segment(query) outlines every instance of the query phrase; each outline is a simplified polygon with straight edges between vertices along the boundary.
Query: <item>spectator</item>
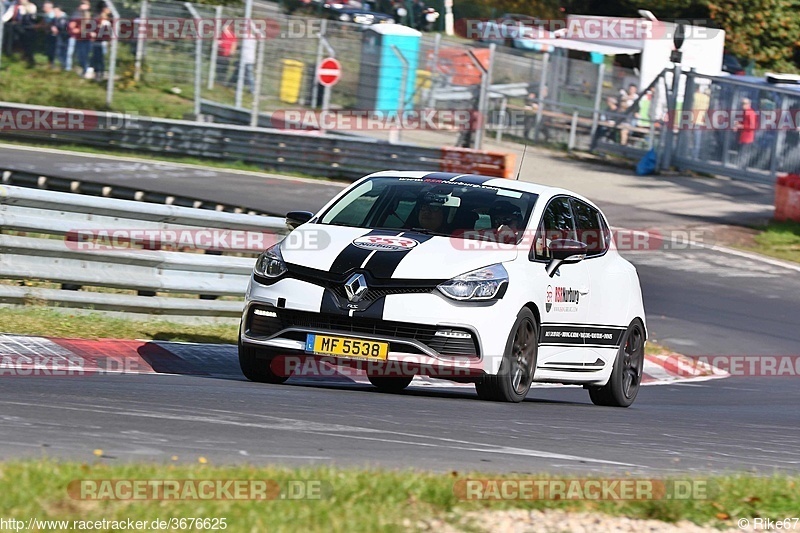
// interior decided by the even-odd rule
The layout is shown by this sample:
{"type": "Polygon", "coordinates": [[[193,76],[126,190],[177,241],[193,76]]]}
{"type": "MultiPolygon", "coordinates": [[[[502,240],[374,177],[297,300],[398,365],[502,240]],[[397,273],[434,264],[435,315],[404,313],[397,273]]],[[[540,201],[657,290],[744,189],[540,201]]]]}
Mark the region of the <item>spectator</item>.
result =
{"type": "Polygon", "coordinates": [[[113,28],[111,22],[111,9],[103,2],[98,4],[98,12],[95,21],[95,32],[93,36],[93,40],[91,44],[91,67],[93,75],[88,72],[86,77],[90,79],[95,78],[101,81],[105,76],[105,57],[107,49],[107,44],[110,39],[113,28]]]}
{"type": "Polygon", "coordinates": [[[54,68],[55,64],[56,40],[56,35],[53,31],[53,24],[55,17],[55,13],[53,3],[49,1],[45,1],[42,6],[42,15],[37,28],[44,32],[45,49],[45,53],[48,60],[48,64],[50,68],[54,68]]]}
{"type": "Polygon", "coordinates": [[[610,95],[606,100],[606,110],[599,117],[599,124],[590,144],[590,151],[594,151],[599,140],[601,138],[607,135],[614,130],[616,123],[616,114],[619,110],[618,99],[610,95]]]}
{"type": "Polygon", "coordinates": [[[698,160],[700,156],[701,146],[707,113],[710,106],[710,97],[705,86],[700,85],[694,94],[693,99],[693,138],[692,157],[698,160]]]}
{"type": "Polygon", "coordinates": [[[253,73],[256,60],[256,39],[248,35],[247,37],[242,39],[242,44],[239,58],[229,80],[230,85],[237,85],[240,66],[240,64],[244,64],[244,84],[251,93],[255,91],[253,73]]]}
{"type": "Polygon", "coordinates": [[[20,42],[23,52],[23,56],[29,69],[35,67],[34,48],[36,37],[36,22],[37,10],[36,5],[28,0],[19,0],[3,13],[3,23],[9,23],[10,36],[11,42],[17,40],[20,42]]]}
{"type": "Polygon", "coordinates": [[[741,99],[742,111],[742,121],[735,124],[735,130],[739,131],[738,138],[739,149],[738,158],[738,166],[743,169],[748,169],[754,153],[755,132],[757,127],[757,114],[752,108],[752,101],[748,98],[741,99]]]}
{"type": "Polygon", "coordinates": [[[231,59],[235,53],[237,48],[237,39],[233,30],[229,27],[225,27],[218,42],[218,53],[216,69],[216,78],[222,85],[228,85],[228,71],[230,67],[231,59]]]}
{"type": "Polygon", "coordinates": [[[81,75],[84,75],[89,66],[89,52],[91,45],[90,41],[83,34],[82,21],[91,19],[89,0],[82,0],[78,8],[74,11],[68,24],[68,40],[66,56],[67,60],[65,69],[71,71],[73,67],[73,56],[76,56],[77,62],[81,69],[81,75]]]}

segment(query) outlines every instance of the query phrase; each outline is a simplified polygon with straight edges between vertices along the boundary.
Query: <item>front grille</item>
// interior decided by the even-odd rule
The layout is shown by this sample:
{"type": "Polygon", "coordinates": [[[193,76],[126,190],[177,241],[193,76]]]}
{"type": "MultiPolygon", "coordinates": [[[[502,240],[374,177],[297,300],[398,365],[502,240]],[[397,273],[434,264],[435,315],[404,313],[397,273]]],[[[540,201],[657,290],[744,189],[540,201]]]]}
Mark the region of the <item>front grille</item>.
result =
{"type": "Polygon", "coordinates": [[[394,322],[371,318],[343,316],[273,308],[261,308],[253,306],[249,313],[247,326],[248,334],[253,337],[270,337],[287,328],[295,328],[311,330],[325,330],[354,335],[362,334],[418,341],[443,355],[479,357],[479,352],[477,340],[471,331],[463,328],[444,327],[400,322],[394,322]],[[436,336],[436,332],[443,329],[468,334],[468,337],[459,338],[436,336]],[[255,314],[256,309],[276,313],[277,317],[272,317],[255,314]]]}
{"type": "MultiPolygon", "coordinates": [[[[388,295],[399,294],[422,294],[431,293],[431,288],[411,288],[399,287],[397,288],[369,288],[360,301],[374,301],[388,295]]],[[[341,299],[347,300],[347,295],[343,285],[336,285],[331,288],[335,295],[341,299]]]]}

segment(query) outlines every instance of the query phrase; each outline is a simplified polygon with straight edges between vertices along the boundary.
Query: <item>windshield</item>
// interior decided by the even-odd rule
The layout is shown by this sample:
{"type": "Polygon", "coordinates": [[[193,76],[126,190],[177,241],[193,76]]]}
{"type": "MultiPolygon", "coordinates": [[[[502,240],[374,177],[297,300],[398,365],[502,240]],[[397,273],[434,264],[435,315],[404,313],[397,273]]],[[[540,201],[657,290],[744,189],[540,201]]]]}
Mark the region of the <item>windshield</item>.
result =
{"type": "Polygon", "coordinates": [[[424,178],[395,178],[379,177],[367,180],[353,189],[327,210],[320,219],[320,224],[326,224],[373,229],[386,229],[414,231],[428,234],[472,238],[484,230],[512,229],[520,238],[538,197],[534,194],[495,187],[424,178]]]}

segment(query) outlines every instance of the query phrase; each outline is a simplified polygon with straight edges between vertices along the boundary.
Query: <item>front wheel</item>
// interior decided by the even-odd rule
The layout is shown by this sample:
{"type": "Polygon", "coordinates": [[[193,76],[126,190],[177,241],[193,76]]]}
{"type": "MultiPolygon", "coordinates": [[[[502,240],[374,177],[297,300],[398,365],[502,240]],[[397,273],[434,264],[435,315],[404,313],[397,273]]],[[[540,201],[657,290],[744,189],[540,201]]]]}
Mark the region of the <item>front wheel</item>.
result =
{"type": "Polygon", "coordinates": [[[239,362],[241,370],[244,375],[248,380],[261,383],[280,384],[285,382],[289,377],[288,375],[281,375],[275,372],[272,367],[272,362],[278,354],[269,350],[242,345],[240,341],[238,348],[239,362]]]}
{"type": "Polygon", "coordinates": [[[534,315],[528,308],[524,308],[518,315],[510,334],[498,375],[483,376],[475,385],[479,398],[484,400],[512,402],[517,403],[523,401],[531,386],[537,362],[539,329],[534,315]]]}
{"type": "Polygon", "coordinates": [[[637,319],[628,327],[615,360],[612,373],[607,384],[600,387],[589,387],[589,393],[591,400],[595,405],[621,407],[628,407],[634,402],[640,387],[643,373],[645,336],[642,323],[637,319]]]}

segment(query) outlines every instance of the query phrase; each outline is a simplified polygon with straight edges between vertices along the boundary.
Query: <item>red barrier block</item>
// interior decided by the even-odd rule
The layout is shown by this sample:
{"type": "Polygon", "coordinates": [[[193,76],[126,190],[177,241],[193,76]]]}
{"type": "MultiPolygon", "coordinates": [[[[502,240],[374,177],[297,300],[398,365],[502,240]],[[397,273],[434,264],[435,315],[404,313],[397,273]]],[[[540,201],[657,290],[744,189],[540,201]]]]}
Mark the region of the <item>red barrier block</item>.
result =
{"type": "Polygon", "coordinates": [[[458,172],[468,174],[478,174],[503,178],[513,178],[515,169],[515,154],[470,149],[466,148],[442,147],[440,170],[444,172],[458,172]]]}
{"type": "Polygon", "coordinates": [[[779,177],[776,183],[775,202],[775,212],[774,219],[777,221],[783,221],[790,220],[800,222],[800,175],[788,174],[779,177]]]}

